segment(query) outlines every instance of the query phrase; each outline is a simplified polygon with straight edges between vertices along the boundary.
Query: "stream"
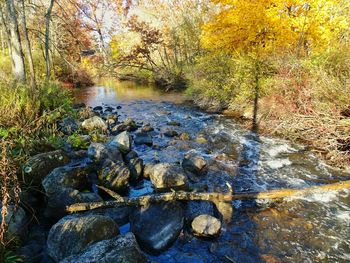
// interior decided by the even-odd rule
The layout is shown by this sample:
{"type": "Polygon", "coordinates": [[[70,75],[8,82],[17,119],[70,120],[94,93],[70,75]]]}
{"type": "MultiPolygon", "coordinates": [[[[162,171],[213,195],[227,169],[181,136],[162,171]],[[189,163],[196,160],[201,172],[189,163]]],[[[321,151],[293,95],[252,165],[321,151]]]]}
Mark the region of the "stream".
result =
{"type": "MultiPolygon", "coordinates": [[[[109,106],[122,106],[118,111],[121,120],[130,117],[140,124],[150,123],[156,129],[152,133],[154,145],[150,147],[143,145],[135,145],[134,148],[142,159],[147,163],[164,162],[180,162],[186,153],[196,153],[202,155],[210,164],[209,170],[210,184],[206,186],[209,191],[225,190],[228,183],[236,192],[263,191],[282,188],[303,188],[330,182],[349,179],[350,175],[331,168],[318,159],[302,145],[296,145],[284,140],[260,136],[240,127],[236,121],[219,114],[208,114],[187,103],[182,95],[175,93],[163,93],[149,85],[141,85],[130,82],[116,82],[116,83],[77,90],[75,96],[77,102],[83,102],[92,107],[100,105],[109,106]],[[187,133],[192,140],[184,141],[163,136],[163,132],[169,128],[168,122],[176,122],[181,125],[170,128],[180,134],[187,133]]],[[[288,199],[288,202],[270,203],[263,200],[251,201],[233,201],[234,210],[229,223],[224,225],[220,236],[214,240],[205,240],[181,234],[173,246],[159,256],[148,256],[155,262],[333,262],[350,262],[350,190],[336,192],[316,193],[308,197],[288,199]]],[[[131,197],[152,193],[153,189],[149,181],[145,181],[130,191],[131,197]]],[[[122,233],[128,231],[129,225],[121,226],[122,233]]]]}

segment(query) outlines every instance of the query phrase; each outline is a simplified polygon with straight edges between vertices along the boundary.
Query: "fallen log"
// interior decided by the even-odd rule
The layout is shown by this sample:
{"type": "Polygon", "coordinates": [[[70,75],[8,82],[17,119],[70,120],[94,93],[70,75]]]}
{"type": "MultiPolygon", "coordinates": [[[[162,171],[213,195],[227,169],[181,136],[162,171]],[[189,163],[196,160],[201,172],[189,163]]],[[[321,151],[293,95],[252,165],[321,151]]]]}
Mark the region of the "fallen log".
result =
{"type": "Polygon", "coordinates": [[[122,197],[115,193],[111,190],[103,187],[98,187],[105,191],[116,200],[108,201],[85,203],[78,203],[71,205],[66,208],[66,211],[70,213],[79,212],[101,208],[109,208],[123,206],[136,206],[134,205],[142,206],[151,203],[170,201],[190,201],[188,200],[197,201],[228,202],[236,200],[278,199],[281,199],[289,197],[300,197],[319,192],[335,191],[345,189],[350,189],[350,180],[346,181],[343,181],[331,184],[320,185],[302,189],[280,189],[262,192],[228,193],[214,193],[192,192],[181,192],[183,191],[141,196],[133,198],[122,197]]]}

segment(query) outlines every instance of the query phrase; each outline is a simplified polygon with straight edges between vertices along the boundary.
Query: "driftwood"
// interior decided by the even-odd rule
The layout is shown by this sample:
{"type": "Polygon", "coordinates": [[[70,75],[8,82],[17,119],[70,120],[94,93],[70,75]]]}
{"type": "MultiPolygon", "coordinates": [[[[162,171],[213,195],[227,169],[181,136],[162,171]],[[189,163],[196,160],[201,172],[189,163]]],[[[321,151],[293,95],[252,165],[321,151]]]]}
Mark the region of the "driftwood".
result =
{"type": "Polygon", "coordinates": [[[281,199],[289,197],[299,197],[306,196],[313,193],[321,192],[334,191],[344,189],[350,189],[350,180],[344,181],[301,189],[282,189],[263,192],[229,193],[213,193],[191,192],[174,192],[142,196],[133,198],[123,197],[109,189],[99,186],[99,188],[103,190],[114,198],[116,200],[108,201],[85,203],[79,203],[71,205],[66,208],[66,211],[70,213],[79,212],[101,208],[109,208],[122,206],[126,205],[131,206],[139,205],[140,206],[158,202],[179,200],[178,201],[198,200],[216,202],[228,202],[236,200],[245,200],[268,199],[281,199]]]}

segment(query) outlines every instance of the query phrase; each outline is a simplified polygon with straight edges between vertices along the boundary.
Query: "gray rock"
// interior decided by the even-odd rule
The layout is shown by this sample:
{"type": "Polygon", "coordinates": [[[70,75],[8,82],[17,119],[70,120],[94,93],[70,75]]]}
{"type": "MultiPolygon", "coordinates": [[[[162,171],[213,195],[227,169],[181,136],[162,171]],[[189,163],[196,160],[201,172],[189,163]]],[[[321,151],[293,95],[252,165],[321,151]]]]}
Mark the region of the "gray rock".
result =
{"type": "Polygon", "coordinates": [[[47,242],[47,250],[49,255],[55,262],[59,262],[67,257],[81,252],[90,245],[99,241],[112,238],[118,235],[119,231],[118,227],[113,220],[107,217],[96,215],[89,216],[80,217],[72,216],[67,216],[58,221],[50,230],[47,242]]]}
{"type": "Polygon", "coordinates": [[[115,162],[116,161],[121,161],[123,160],[122,155],[119,149],[120,148],[115,145],[111,144],[107,145],[105,145],[101,143],[93,143],[89,146],[88,151],[88,156],[93,160],[97,162],[100,162],[106,159],[109,159],[115,162]]]}
{"type": "Polygon", "coordinates": [[[190,223],[196,217],[203,214],[207,214],[213,216],[215,212],[215,208],[213,203],[209,201],[189,201],[188,203],[187,201],[187,206],[185,216],[186,214],[186,221],[190,223]]]}
{"type": "Polygon", "coordinates": [[[70,159],[66,153],[61,150],[45,153],[40,154],[30,157],[28,163],[24,167],[24,180],[26,184],[39,186],[44,178],[54,169],[61,166],[65,165],[70,162],[70,159]]]}
{"type": "Polygon", "coordinates": [[[202,175],[205,171],[207,164],[206,160],[201,156],[195,155],[186,155],[182,162],[182,166],[185,171],[192,173],[196,175],[202,175]]]}
{"type": "Polygon", "coordinates": [[[134,141],[136,145],[143,145],[143,144],[148,146],[152,146],[153,145],[153,141],[152,136],[146,133],[137,133],[135,136],[135,137],[134,141]]]}
{"type": "Polygon", "coordinates": [[[143,177],[147,179],[149,179],[151,174],[153,171],[153,169],[154,165],[150,163],[146,163],[144,166],[143,177]]]}
{"type": "MultiPolygon", "coordinates": [[[[28,222],[28,218],[23,208],[19,207],[15,208],[13,205],[11,205],[7,207],[7,214],[5,218],[5,221],[8,226],[7,232],[6,235],[6,239],[9,240],[13,238],[19,238],[23,237],[24,233],[25,233],[27,224],[28,222]]],[[[1,214],[3,212],[3,208],[1,206],[0,210],[1,214]]],[[[3,221],[1,220],[0,220],[1,223],[3,221]]]]}
{"type": "Polygon", "coordinates": [[[164,134],[166,137],[174,137],[179,135],[178,132],[174,131],[176,130],[171,130],[169,129],[165,131],[164,134]]]}
{"type": "Polygon", "coordinates": [[[182,188],[186,186],[188,182],[187,177],[181,167],[175,164],[163,163],[159,163],[161,164],[154,165],[150,176],[151,181],[156,189],[175,189],[182,188]]]}
{"type": "Polygon", "coordinates": [[[125,131],[116,136],[109,142],[109,146],[117,146],[122,153],[126,154],[130,152],[131,151],[132,139],[129,133],[125,131]]]}
{"type": "Polygon", "coordinates": [[[149,124],[144,125],[141,129],[141,133],[145,133],[154,131],[154,128],[149,124]]]}
{"type": "Polygon", "coordinates": [[[131,210],[129,206],[121,206],[123,207],[107,208],[103,208],[91,210],[86,212],[82,213],[82,215],[99,215],[106,216],[114,220],[114,221],[118,226],[122,226],[128,223],[129,221],[129,217],[131,210]]]}
{"type": "Polygon", "coordinates": [[[118,124],[113,127],[111,131],[112,133],[112,134],[116,135],[120,133],[128,130],[128,126],[122,123],[120,124],[118,124]]]}
{"type": "Polygon", "coordinates": [[[108,160],[103,164],[103,168],[99,174],[99,179],[102,184],[111,189],[117,192],[124,192],[127,188],[131,175],[129,168],[122,162],[113,162],[109,160],[108,160]]]}
{"type": "Polygon", "coordinates": [[[98,202],[103,200],[97,193],[87,192],[81,192],[75,189],[69,188],[62,188],[54,192],[47,194],[47,205],[45,211],[45,216],[48,217],[57,219],[67,214],[66,209],[67,206],[77,203],[94,202],[98,202]]]}
{"type": "Polygon", "coordinates": [[[220,220],[210,215],[200,215],[195,218],[192,222],[191,226],[194,234],[195,235],[203,237],[215,237],[219,235],[220,234],[221,224],[220,220]]]}
{"type": "Polygon", "coordinates": [[[58,126],[60,131],[67,135],[70,135],[77,131],[79,127],[79,125],[78,121],[73,118],[68,117],[64,119],[58,124],[58,126]]]}
{"type": "Polygon", "coordinates": [[[107,131],[107,125],[103,119],[97,116],[94,116],[94,117],[84,120],[82,124],[82,127],[88,131],[93,131],[98,130],[103,132],[107,131]]]}
{"type": "Polygon", "coordinates": [[[143,169],[144,165],[143,164],[143,160],[139,158],[134,158],[129,161],[128,166],[129,169],[131,174],[131,178],[130,178],[132,182],[136,182],[142,178],[143,173],[143,169]]]}
{"type": "Polygon", "coordinates": [[[111,239],[98,242],[88,247],[80,254],[71,256],[65,259],[60,263],[141,263],[148,262],[147,258],[143,254],[140,249],[133,234],[129,232],[124,235],[111,239]]]}
{"type": "Polygon", "coordinates": [[[135,131],[139,128],[138,127],[135,121],[131,118],[126,118],[128,119],[124,120],[123,124],[127,126],[127,131],[135,131]]]}
{"type": "Polygon", "coordinates": [[[47,195],[48,194],[59,192],[63,188],[70,188],[82,190],[89,188],[88,180],[88,176],[90,167],[82,165],[78,165],[76,166],[69,166],[59,167],[55,169],[49,174],[46,177],[43,181],[42,184],[47,195]]]}
{"type": "Polygon", "coordinates": [[[166,203],[152,204],[148,207],[143,207],[139,208],[132,213],[130,217],[131,228],[137,239],[140,245],[150,253],[156,254],[164,250],[173,244],[182,230],[184,222],[184,212],[179,202],[167,202],[166,203]]]}

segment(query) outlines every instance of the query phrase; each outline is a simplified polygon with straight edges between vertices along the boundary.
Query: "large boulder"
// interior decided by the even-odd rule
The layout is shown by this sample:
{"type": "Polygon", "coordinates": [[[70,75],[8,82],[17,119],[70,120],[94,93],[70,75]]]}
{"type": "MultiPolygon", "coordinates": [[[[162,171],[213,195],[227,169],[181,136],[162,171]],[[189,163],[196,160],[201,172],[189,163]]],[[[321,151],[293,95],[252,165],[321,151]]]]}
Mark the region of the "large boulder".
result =
{"type": "Polygon", "coordinates": [[[122,155],[119,149],[116,145],[107,145],[100,143],[93,143],[89,146],[88,151],[88,157],[96,162],[99,162],[104,160],[109,159],[113,161],[122,161],[123,159],[122,155]]]}
{"type": "Polygon", "coordinates": [[[127,131],[125,131],[116,136],[109,142],[109,146],[114,146],[118,147],[121,152],[125,154],[129,153],[131,151],[132,139],[130,135],[127,131]]]}
{"type": "Polygon", "coordinates": [[[202,237],[215,237],[219,235],[220,234],[221,224],[220,220],[210,215],[207,215],[203,214],[205,215],[200,215],[193,219],[192,224],[191,224],[194,235],[196,235],[202,237]]]}
{"type": "Polygon", "coordinates": [[[188,172],[192,173],[196,175],[202,175],[205,171],[207,166],[207,162],[206,161],[202,156],[194,155],[186,155],[182,162],[182,166],[185,171],[188,172]]]}
{"type": "MultiPolygon", "coordinates": [[[[16,207],[12,205],[11,205],[7,207],[7,214],[5,218],[5,222],[8,226],[7,232],[6,235],[6,239],[11,240],[9,239],[23,237],[24,234],[26,230],[26,226],[28,222],[28,218],[24,209],[20,207],[16,207]]],[[[2,214],[3,210],[3,207],[0,207],[0,211],[2,214]]],[[[0,222],[2,222],[1,217],[0,218],[0,222]]]]}
{"type": "Polygon", "coordinates": [[[184,212],[180,203],[176,202],[166,202],[168,203],[152,204],[147,207],[142,207],[134,210],[130,217],[131,229],[135,235],[140,245],[150,253],[157,254],[169,247],[176,240],[182,229],[184,224],[184,212]]]}
{"type": "Polygon", "coordinates": [[[47,245],[47,250],[49,255],[55,262],[59,262],[67,257],[81,252],[90,245],[99,241],[112,238],[118,235],[119,231],[118,227],[113,220],[108,217],[97,215],[91,215],[89,216],[80,217],[74,216],[67,216],[58,221],[51,229],[48,236],[47,245]]]}
{"type": "Polygon", "coordinates": [[[130,178],[131,174],[129,168],[122,162],[113,162],[109,160],[107,160],[103,165],[102,169],[99,173],[99,180],[102,184],[111,189],[118,192],[124,192],[126,189],[128,185],[130,178]]]}
{"type": "Polygon", "coordinates": [[[24,180],[26,184],[31,185],[41,185],[42,180],[54,169],[61,166],[65,165],[70,162],[70,158],[68,156],[65,152],[61,150],[50,152],[40,154],[30,157],[27,163],[24,167],[24,180]]]}
{"type": "Polygon", "coordinates": [[[152,171],[150,175],[151,182],[153,183],[154,187],[160,190],[178,189],[186,187],[188,182],[187,177],[182,168],[179,166],[175,164],[163,163],[159,163],[161,164],[154,165],[152,171]]]}
{"type": "Polygon", "coordinates": [[[140,263],[149,262],[145,256],[141,251],[137,243],[134,235],[130,232],[112,239],[101,241],[91,245],[85,249],[82,253],[65,258],[65,259],[59,263],[126,263],[140,263]]]}
{"type": "Polygon", "coordinates": [[[107,131],[108,126],[107,125],[103,119],[97,116],[94,116],[94,117],[87,119],[82,122],[82,127],[88,131],[90,131],[91,132],[96,130],[104,132],[107,131]]]}

